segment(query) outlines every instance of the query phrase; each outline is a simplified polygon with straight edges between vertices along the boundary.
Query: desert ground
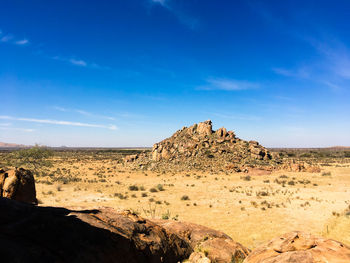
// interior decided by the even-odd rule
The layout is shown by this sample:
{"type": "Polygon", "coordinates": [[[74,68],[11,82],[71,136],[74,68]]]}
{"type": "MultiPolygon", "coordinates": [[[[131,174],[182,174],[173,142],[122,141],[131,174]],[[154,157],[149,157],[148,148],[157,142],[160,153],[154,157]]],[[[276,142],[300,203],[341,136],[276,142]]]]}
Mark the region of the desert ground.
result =
{"type": "MultiPolygon", "coordinates": [[[[252,249],[278,235],[294,230],[300,230],[335,239],[350,245],[350,218],[347,213],[350,202],[349,188],[350,184],[350,158],[338,154],[343,151],[305,150],[283,150],[291,157],[306,160],[321,167],[321,173],[294,172],[279,170],[268,173],[238,173],[227,171],[214,173],[200,170],[176,173],[167,171],[158,172],[131,168],[123,161],[123,157],[138,150],[109,149],[67,150],[58,149],[50,159],[50,167],[39,167],[35,173],[37,195],[40,206],[57,206],[86,208],[107,207],[132,210],[147,218],[159,218],[192,222],[210,227],[225,232],[235,240],[252,249]]],[[[1,151],[1,166],[5,167],[11,165],[12,151],[1,151]]]]}

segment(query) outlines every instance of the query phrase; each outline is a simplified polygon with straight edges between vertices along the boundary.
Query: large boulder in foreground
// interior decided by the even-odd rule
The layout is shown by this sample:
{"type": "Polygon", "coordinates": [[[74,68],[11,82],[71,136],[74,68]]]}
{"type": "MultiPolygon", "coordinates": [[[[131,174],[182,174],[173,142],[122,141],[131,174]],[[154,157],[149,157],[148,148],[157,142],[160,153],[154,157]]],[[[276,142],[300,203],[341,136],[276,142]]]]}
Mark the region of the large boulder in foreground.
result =
{"type": "Polygon", "coordinates": [[[350,248],[339,242],[334,240],[321,238],[305,233],[296,231],[285,234],[280,237],[274,239],[252,251],[250,255],[244,260],[244,263],[346,263],[350,262],[350,248]]]}
{"type": "Polygon", "coordinates": [[[224,233],[207,227],[191,223],[174,221],[160,220],[153,220],[159,225],[165,228],[168,232],[176,234],[190,244],[194,252],[191,255],[189,261],[194,263],[207,262],[230,263],[242,262],[245,257],[249,254],[249,250],[234,240],[224,233]]]}
{"type": "Polygon", "coordinates": [[[123,263],[152,262],[166,262],[175,263],[189,257],[192,251],[190,245],[176,235],[169,233],[162,227],[148,220],[142,218],[130,212],[118,212],[112,209],[76,211],[63,208],[41,207],[18,202],[5,198],[0,198],[0,248],[1,262],[118,262],[123,263]]]}
{"type": "Polygon", "coordinates": [[[1,169],[0,172],[0,197],[4,197],[18,201],[22,202],[29,203],[37,204],[35,182],[32,172],[28,170],[21,168],[18,168],[5,171],[1,169]]]}

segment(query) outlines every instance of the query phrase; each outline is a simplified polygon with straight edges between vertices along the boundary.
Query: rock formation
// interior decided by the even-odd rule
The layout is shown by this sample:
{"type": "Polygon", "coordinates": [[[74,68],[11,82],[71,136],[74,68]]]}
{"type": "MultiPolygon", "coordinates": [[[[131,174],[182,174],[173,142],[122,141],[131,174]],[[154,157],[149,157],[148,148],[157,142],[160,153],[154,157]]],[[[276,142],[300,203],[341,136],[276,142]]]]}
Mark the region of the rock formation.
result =
{"type": "Polygon", "coordinates": [[[159,168],[178,170],[186,170],[196,168],[213,169],[231,169],[237,171],[241,171],[249,167],[264,166],[274,164],[274,159],[268,150],[255,141],[245,141],[238,138],[233,131],[227,131],[224,127],[214,131],[212,129],[212,122],[209,120],[189,127],[184,127],[176,132],[170,137],[158,143],[154,144],[150,156],[138,156],[141,158],[129,157],[125,159],[127,162],[134,161],[140,166],[144,167],[159,168]]]}
{"type": "Polygon", "coordinates": [[[164,140],[154,145],[152,151],[152,159],[156,161],[173,159],[177,159],[183,157],[205,157],[214,158],[215,154],[228,153],[232,153],[241,158],[251,158],[259,160],[267,160],[271,159],[271,155],[264,147],[260,146],[258,142],[253,141],[247,142],[237,138],[233,131],[227,131],[226,128],[221,128],[216,131],[212,131],[212,122],[210,120],[196,124],[189,127],[185,127],[178,131],[171,137],[164,140]]]}
{"type": "Polygon", "coordinates": [[[350,248],[340,242],[329,239],[320,238],[301,232],[296,231],[285,234],[280,237],[276,238],[252,251],[250,255],[244,260],[244,263],[292,263],[296,262],[301,263],[313,263],[317,262],[340,263],[350,262],[350,248]]]}
{"type": "Polygon", "coordinates": [[[1,169],[0,172],[0,197],[4,197],[18,201],[22,202],[31,203],[37,204],[35,184],[33,175],[31,171],[21,168],[17,169],[18,168],[5,171],[1,169]]]}

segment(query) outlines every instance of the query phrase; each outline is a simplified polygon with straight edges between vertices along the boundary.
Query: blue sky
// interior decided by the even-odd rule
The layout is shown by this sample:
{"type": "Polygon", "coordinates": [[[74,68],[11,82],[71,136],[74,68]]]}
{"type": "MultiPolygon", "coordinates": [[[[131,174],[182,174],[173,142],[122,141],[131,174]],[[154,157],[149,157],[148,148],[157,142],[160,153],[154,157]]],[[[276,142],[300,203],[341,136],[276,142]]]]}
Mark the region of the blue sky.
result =
{"type": "Polygon", "coordinates": [[[184,126],[209,119],[213,121],[215,129],[223,126],[234,131],[240,138],[257,140],[267,147],[318,147],[350,144],[350,25],[349,21],[350,5],[349,1],[257,1],[171,0],[85,1],[3,0],[0,9],[0,141],[28,144],[38,143],[53,146],[150,146],[184,126]]]}

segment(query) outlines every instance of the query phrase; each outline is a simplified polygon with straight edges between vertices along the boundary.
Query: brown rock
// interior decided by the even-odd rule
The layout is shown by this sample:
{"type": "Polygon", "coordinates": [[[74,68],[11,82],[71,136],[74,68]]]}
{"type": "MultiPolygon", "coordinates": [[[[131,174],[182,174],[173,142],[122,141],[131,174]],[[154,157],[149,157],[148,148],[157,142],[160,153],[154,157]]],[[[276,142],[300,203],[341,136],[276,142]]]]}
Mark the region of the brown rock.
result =
{"type": "Polygon", "coordinates": [[[169,151],[167,149],[163,149],[163,150],[161,154],[161,158],[166,160],[170,159],[171,156],[169,151]]]}
{"type": "Polygon", "coordinates": [[[223,128],[219,128],[216,132],[216,135],[221,138],[225,138],[227,134],[227,132],[226,128],[222,127],[223,128]]]}
{"type": "Polygon", "coordinates": [[[339,242],[329,239],[319,238],[303,232],[296,231],[285,234],[280,237],[274,239],[252,251],[244,261],[244,263],[292,263],[296,262],[301,263],[314,263],[318,262],[331,263],[343,263],[350,262],[350,248],[339,242]]]}
{"type": "Polygon", "coordinates": [[[137,158],[138,160],[138,155],[136,154],[132,155],[129,155],[125,156],[125,162],[132,162],[136,160],[137,158]]]}
{"type": "Polygon", "coordinates": [[[158,149],[155,149],[152,153],[152,160],[155,161],[159,161],[161,159],[161,155],[158,151],[158,149]]]}
{"type": "Polygon", "coordinates": [[[34,177],[31,171],[21,168],[17,169],[18,168],[6,171],[2,170],[0,172],[0,197],[4,197],[18,201],[23,202],[37,204],[35,185],[34,177]]]}
{"type": "Polygon", "coordinates": [[[133,263],[142,262],[166,262],[175,263],[189,257],[192,250],[187,243],[174,234],[167,233],[165,229],[148,220],[142,218],[130,212],[119,212],[107,208],[96,210],[75,211],[63,208],[40,207],[18,202],[5,198],[0,198],[0,248],[1,262],[103,262],[133,263]]]}
{"type": "Polygon", "coordinates": [[[197,130],[198,134],[203,136],[207,135],[207,136],[211,135],[213,131],[212,130],[212,124],[211,120],[207,120],[207,121],[199,123],[197,127],[197,130]]]}
{"type": "Polygon", "coordinates": [[[189,260],[189,262],[194,263],[211,263],[211,260],[207,257],[206,257],[205,253],[201,252],[193,252],[190,257],[189,260]]]}
{"type": "MultiPolygon", "coordinates": [[[[168,232],[176,234],[190,244],[194,251],[204,251],[208,254],[205,256],[212,261],[221,263],[228,262],[240,262],[249,254],[249,250],[237,242],[234,241],[228,236],[222,232],[203,226],[191,223],[174,221],[158,220],[153,220],[158,224],[166,229],[168,232]]],[[[199,255],[203,255],[198,253],[192,256],[192,262],[208,262],[199,255]],[[193,258],[200,259],[204,261],[195,261],[193,258]]]]}

